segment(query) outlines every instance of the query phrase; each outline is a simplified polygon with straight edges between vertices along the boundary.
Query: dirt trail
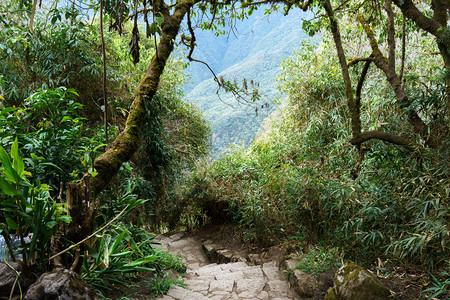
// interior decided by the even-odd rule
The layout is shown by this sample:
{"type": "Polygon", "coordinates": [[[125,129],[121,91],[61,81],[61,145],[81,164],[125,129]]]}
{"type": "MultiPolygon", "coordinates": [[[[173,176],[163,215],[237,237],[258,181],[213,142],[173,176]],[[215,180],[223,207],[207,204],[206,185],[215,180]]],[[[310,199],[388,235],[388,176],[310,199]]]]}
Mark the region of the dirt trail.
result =
{"type": "Polygon", "coordinates": [[[300,299],[290,287],[288,283],[279,269],[276,261],[265,262],[260,265],[252,265],[243,258],[239,261],[224,263],[211,263],[206,253],[208,246],[205,246],[201,239],[196,236],[189,236],[183,233],[178,233],[170,236],[163,235],[157,236],[157,241],[161,243],[161,247],[173,254],[181,254],[185,259],[187,270],[185,283],[187,287],[172,286],[167,295],[163,296],[162,299],[171,300],[224,299],[270,299],[275,300],[300,299]]]}

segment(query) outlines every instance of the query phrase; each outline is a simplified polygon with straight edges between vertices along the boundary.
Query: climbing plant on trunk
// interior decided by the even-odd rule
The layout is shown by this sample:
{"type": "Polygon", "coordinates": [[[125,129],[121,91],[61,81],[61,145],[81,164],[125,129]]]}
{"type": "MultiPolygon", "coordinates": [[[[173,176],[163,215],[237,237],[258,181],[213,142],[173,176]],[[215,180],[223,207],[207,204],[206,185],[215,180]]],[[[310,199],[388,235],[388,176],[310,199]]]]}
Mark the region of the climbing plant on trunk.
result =
{"type": "MultiPolygon", "coordinates": [[[[79,242],[93,231],[94,221],[99,204],[96,199],[95,195],[102,191],[108,184],[124,162],[128,161],[137,150],[140,144],[141,132],[146,112],[146,104],[156,93],[165,66],[174,47],[174,42],[185,14],[194,3],[192,0],[180,0],[172,8],[161,0],[154,0],[153,5],[154,13],[159,13],[163,19],[160,30],[161,34],[156,53],[153,57],[146,73],[137,88],[135,98],[131,105],[124,129],[110,145],[108,149],[94,161],[95,173],[86,173],[78,183],[70,183],[66,194],[69,214],[72,218],[70,225],[66,228],[64,234],[61,228],[60,235],[71,242],[79,242]]],[[[79,250],[72,262],[71,269],[80,270],[81,263],[76,256],[80,254],[79,250]]],[[[54,243],[53,252],[61,249],[61,239],[54,243]]],[[[63,265],[62,260],[58,257],[54,260],[55,265],[63,265]]]]}

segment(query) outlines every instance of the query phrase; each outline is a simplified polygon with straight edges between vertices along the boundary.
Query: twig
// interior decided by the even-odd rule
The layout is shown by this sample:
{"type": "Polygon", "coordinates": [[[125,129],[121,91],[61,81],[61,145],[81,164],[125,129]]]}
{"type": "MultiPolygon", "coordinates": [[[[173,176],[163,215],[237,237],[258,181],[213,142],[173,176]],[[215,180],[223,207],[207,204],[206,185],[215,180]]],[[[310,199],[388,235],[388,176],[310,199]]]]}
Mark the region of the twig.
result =
{"type": "MultiPolygon", "coordinates": [[[[403,79],[405,62],[406,36],[406,21],[405,16],[403,16],[402,21],[402,43],[401,62],[401,66],[399,78],[400,78],[400,82],[403,82],[403,79]]],[[[403,83],[403,87],[404,89],[404,85],[403,83]]]]}
{"type": "Polygon", "coordinates": [[[173,149],[177,152],[188,155],[192,155],[190,152],[184,151],[180,149],[173,147],[173,149]]]}
{"type": "Polygon", "coordinates": [[[60,203],[63,203],[62,199],[63,189],[63,183],[64,182],[60,181],[60,186],[59,193],[57,197],[57,201],[58,199],[60,203]]]}
{"type": "MultiPolygon", "coordinates": [[[[11,300],[15,289],[15,287],[21,274],[21,272],[19,272],[7,262],[6,258],[5,261],[6,265],[14,271],[16,275],[16,278],[14,282],[10,293],[9,300],[11,300]]],[[[20,295],[20,299],[22,299],[22,290],[19,282],[18,286],[19,286],[20,295]]]]}
{"type": "Polygon", "coordinates": [[[76,251],[75,255],[75,259],[70,269],[70,271],[74,271],[76,268],[78,264],[80,256],[80,248],[77,248],[76,251]]]}
{"type": "Polygon", "coordinates": [[[107,91],[107,87],[106,60],[106,56],[105,43],[103,25],[103,13],[104,5],[103,0],[100,0],[100,33],[101,37],[102,55],[102,64],[103,68],[102,81],[102,86],[104,105],[104,110],[103,114],[105,131],[104,130],[106,144],[108,145],[109,143],[108,128],[108,106],[107,91]]]}
{"type": "Polygon", "coordinates": [[[129,203],[120,213],[105,225],[93,233],[89,236],[77,243],[63,250],[49,258],[49,261],[67,252],[75,247],[79,246],[81,244],[94,236],[98,233],[102,231],[109,226],[122,215],[124,214],[126,210],[130,205],[129,203]]]}
{"type": "Polygon", "coordinates": [[[15,287],[18,281],[20,274],[20,272],[16,272],[16,277],[14,282],[10,293],[9,300],[13,300],[12,299],[14,293],[15,287]]]}

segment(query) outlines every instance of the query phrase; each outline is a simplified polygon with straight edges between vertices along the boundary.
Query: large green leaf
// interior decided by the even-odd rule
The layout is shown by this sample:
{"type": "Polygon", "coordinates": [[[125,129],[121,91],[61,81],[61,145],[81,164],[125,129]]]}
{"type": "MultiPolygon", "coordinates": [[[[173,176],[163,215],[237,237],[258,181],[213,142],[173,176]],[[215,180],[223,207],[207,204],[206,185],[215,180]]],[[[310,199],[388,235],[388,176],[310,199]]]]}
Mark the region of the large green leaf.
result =
{"type": "Polygon", "coordinates": [[[140,258],[135,260],[135,261],[125,264],[124,267],[136,267],[153,261],[156,260],[157,257],[155,256],[148,256],[146,257],[140,258]]]}
{"type": "Polygon", "coordinates": [[[8,179],[9,180],[14,183],[18,183],[20,181],[20,177],[14,169],[13,169],[10,158],[8,154],[4,148],[0,146],[0,160],[3,166],[5,173],[5,174],[8,179]]]}
{"type": "Polygon", "coordinates": [[[118,246],[122,240],[124,236],[128,231],[128,229],[124,229],[126,230],[123,230],[121,234],[116,238],[114,242],[110,248],[110,253],[114,253],[115,250],[118,246]]]}
{"type": "MultiPolygon", "coordinates": [[[[13,167],[19,177],[23,177],[24,173],[24,165],[22,157],[20,157],[18,147],[18,141],[17,136],[11,147],[11,156],[13,163],[13,167]]],[[[29,174],[28,171],[27,174],[29,174]]]]}
{"type": "Polygon", "coordinates": [[[63,171],[60,167],[52,163],[51,163],[45,162],[47,163],[39,163],[40,166],[51,166],[56,168],[61,171],[63,171]]]}
{"type": "Polygon", "coordinates": [[[119,253],[115,253],[111,254],[111,257],[123,257],[129,255],[130,255],[134,252],[133,251],[129,251],[131,250],[119,253]]]}
{"type": "Polygon", "coordinates": [[[67,215],[62,215],[58,217],[58,221],[62,221],[68,224],[69,223],[72,221],[71,217],[67,215]]]}
{"type": "Polygon", "coordinates": [[[10,218],[11,217],[7,217],[5,218],[7,223],[7,224],[9,228],[13,230],[17,230],[19,228],[15,221],[10,218]]]}
{"type": "Polygon", "coordinates": [[[18,141],[17,136],[15,140],[11,146],[11,152],[10,154],[12,159],[14,160],[18,158],[19,158],[18,145],[18,141]]]}
{"type": "Polygon", "coordinates": [[[18,193],[18,191],[7,181],[2,177],[0,177],[0,189],[3,190],[1,191],[7,195],[12,196],[19,194],[18,193]]]}

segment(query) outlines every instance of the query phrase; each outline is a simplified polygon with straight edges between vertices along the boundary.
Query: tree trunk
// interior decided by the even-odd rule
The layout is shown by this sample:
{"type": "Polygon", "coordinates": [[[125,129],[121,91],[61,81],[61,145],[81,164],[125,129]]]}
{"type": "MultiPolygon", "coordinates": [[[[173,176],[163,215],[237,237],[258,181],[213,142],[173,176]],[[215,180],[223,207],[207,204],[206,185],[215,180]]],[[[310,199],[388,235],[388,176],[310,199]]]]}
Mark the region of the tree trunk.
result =
{"type": "MultiPolygon", "coordinates": [[[[348,65],[342,43],[338,22],[333,11],[330,0],[324,0],[323,5],[330,21],[330,26],[335,44],[344,81],[347,100],[347,104],[349,109],[351,121],[352,135],[351,143],[361,150],[360,144],[371,139],[379,139],[391,143],[403,146],[408,149],[414,149],[413,143],[409,140],[395,135],[376,130],[367,132],[362,132],[360,114],[361,99],[360,98],[362,86],[371,61],[374,60],[377,64],[376,57],[377,59],[376,49],[372,49],[375,51],[369,58],[365,59],[366,63],[357,86],[357,94],[355,98],[352,87],[351,79],[349,73],[348,66],[362,60],[362,59],[351,61],[348,65]]],[[[386,66],[388,62],[386,58],[386,66]]]]}
{"type": "MultiPolygon", "coordinates": [[[[423,30],[435,36],[437,45],[444,62],[444,67],[446,71],[446,101],[447,109],[450,109],[450,31],[447,26],[450,9],[450,2],[447,0],[431,0],[431,7],[434,13],[433,18],[428,17],[419,10],[412,0],[392,0],[400,9],[404,15],[410,19],[419,27],[423,30]]],[[[450,129],[444,124],[443,128],[441,128],[442,133],[437,133],[435,137],[431,136],[433,142],[434,142],[437,147],[441,142],[441,138],[447,136],[450,129]]],[[[431,130],[433,134],[436,130],[434,129],[440,125],[438,124],[431,124],[431,130]]]]}
{"type": "Polygon", "coordinates": [[[349,109],[351,119],[352,137],[357,138],[361,133],[360,109],[357,105],[353,92],[351,80],[349,73],[347,61],[343,47],[338,23],[331,5],[330,0],[325,0],[323,4],[325,10],[327,14],[330,21],[331,30],[335,44],[337,53],[339,60],[343,77],[345,87],[345,91],[347,100],[347,105],[349,109]]]}

